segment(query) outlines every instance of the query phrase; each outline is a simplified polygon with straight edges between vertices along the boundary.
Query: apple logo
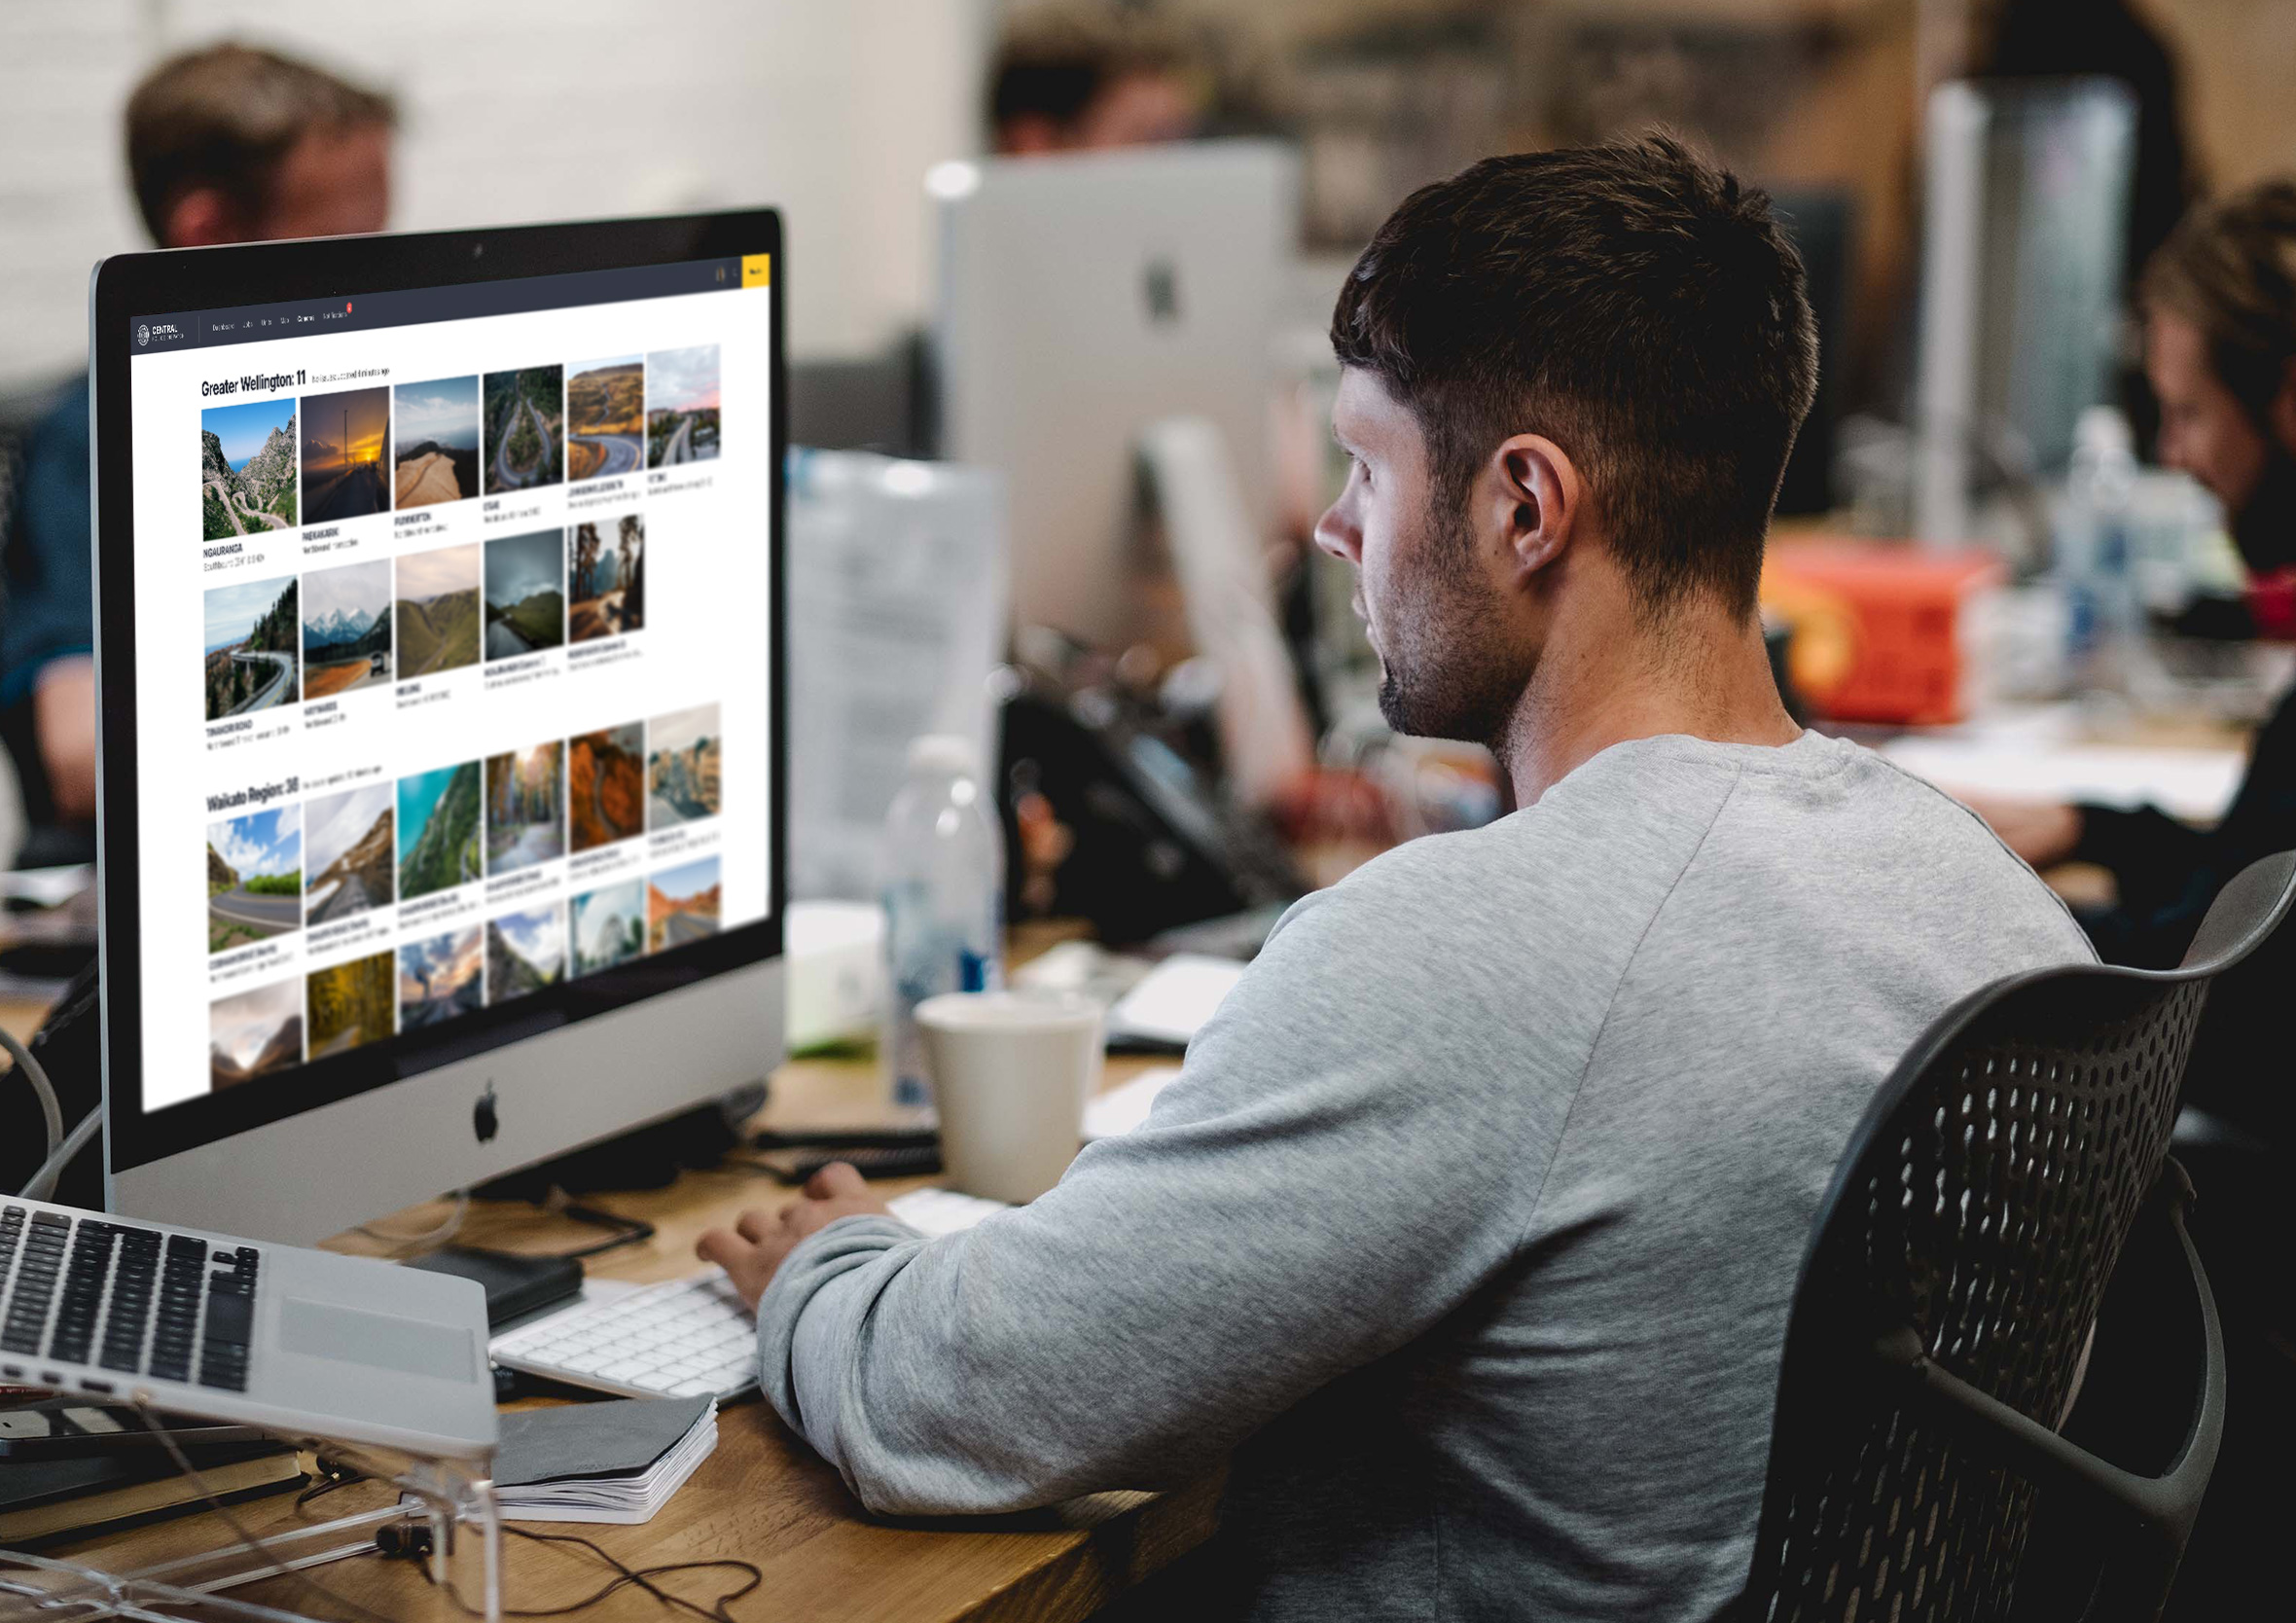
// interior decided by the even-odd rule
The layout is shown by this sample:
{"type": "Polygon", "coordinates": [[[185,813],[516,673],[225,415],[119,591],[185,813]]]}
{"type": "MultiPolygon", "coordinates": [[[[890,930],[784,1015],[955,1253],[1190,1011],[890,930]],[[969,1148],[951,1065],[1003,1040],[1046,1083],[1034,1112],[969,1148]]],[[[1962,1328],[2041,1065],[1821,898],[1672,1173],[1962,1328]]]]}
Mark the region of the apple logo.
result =
{"type": "Polygon", "coordinates": [[[498,1130],[498,1118],[495,1091],[490,1081],[474,1106],[472,1122],[478,1142],[484,1143],[493,1139],[498,1130]]]}

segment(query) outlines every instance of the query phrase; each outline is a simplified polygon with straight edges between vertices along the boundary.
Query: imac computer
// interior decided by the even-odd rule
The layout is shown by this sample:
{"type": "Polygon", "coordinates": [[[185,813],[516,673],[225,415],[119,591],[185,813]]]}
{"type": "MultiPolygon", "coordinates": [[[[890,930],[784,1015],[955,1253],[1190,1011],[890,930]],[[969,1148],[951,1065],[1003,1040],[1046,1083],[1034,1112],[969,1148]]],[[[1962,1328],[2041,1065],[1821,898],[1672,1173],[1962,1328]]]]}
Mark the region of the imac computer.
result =
{"type": "Polygon", "coordinates": [[[100,938],[108,1205],[116,1211],[268,1239],[302,1242],[703,1102],[769,1075],[782,1053],[784,716],[782,673],[783,260],[777,213],[746,213],[138,254],[104,261],[91,285],[100,768],[100,938]]]}
{"type": "Polygon", "coordinates": [[[931,341],[943,452],[952,460],[1002,469],[1009,487],[1013,611],[1017,624],[1051,627],[1094,647],[1119,647],[1142,633],[1133,542],[1144,435],[1159,420],[1190,415],[1215,424],[1249,526],[1265,530],[1271,500],[1267,456],[1274,331],[1287,270],[1296,254],[1300,164],[1295,150],[1277,141],[1224,139],[1136,150],[940,164],[925,180],[939,217],[939,262],[931,341]]]}

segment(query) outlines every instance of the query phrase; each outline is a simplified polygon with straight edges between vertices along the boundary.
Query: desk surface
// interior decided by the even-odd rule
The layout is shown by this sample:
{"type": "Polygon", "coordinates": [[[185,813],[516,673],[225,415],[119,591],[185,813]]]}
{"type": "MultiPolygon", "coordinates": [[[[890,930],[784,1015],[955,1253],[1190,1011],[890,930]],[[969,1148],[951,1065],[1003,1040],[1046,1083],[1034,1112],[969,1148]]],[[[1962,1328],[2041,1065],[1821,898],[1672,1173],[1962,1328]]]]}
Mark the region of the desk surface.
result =
{"type": "MultiPolygon", "coordinates": [[[[1212,1529],[1220,1486],[1217,1476],[1176,1494],[1105,1494],[1032,1515],[935,1526],[885,1523],[868,1517],[831,1470],[762,1403],[745,1402],[722,1414],[717,1451],[648,1525],[539,1529],[582,1533],[633,1566],[735,1556],[763,1569],[762,1588],[731,1608],[734,1616],[925,1623],[1084,1618],[1128,1586],[1198,1544],[1212,1529]]],[[[694,1272],[694,1239],[747,1207],[775,1205],[791,1196],[765,1176],[733,1168],[687,1174],[667,1190],[604,1197],[597,1203],[656,1224],[652,1242],[607,1253],[589,1264],[599,1276],[651,1281],[694,1272]]],[[[778,1071],[761,1127],[854,1126],[882,1115],[881,1092],[865,1061],[794,1061],[778,1071]]],[[[312,1578],[357,1605],[396,1619],[460,1619],[463,1615],[409,1565],[359,1558],[318,1569],[312,1578]]],[[[588,1553],[508,1537],[505,1542],[507,1606],[536,1608],[566,1605],[598,1588],[610,1574],[588,1553]]],[[[513,1250],[557,1250],[595,1240],[596,1232],[517,1204],[477,1203],[459,1240],[513,1250]]],[[[207,1548],[230,1536],[215,1517],[200,1514],[93,1543],[76,1550],[116,1570],[207,1548]]],[[[258,1534],[383,1503],[383,1491],[364,1485],[334,1492],[298,1513],[289,1495],[256,1501],[239,1512],[258,1534]]],[[[319,1616],[350,1615],[294,1580],[280,1578],[235,1591],[244,1598],[319,1616]]],[[[705,1606],[743,1576],[722,1569],[671,1575],[664,1586],[705,1606]]],[[[576,1619],[661,1619],[666,1608],[639,1591],[625,1589],[576,1619]]],[[[388,1231],[414,1233],[436,1226],[449,1208],[437,1202],[387,1219],[388,1231]]],[[[1152,1062],[1111,1059],[1106,1084],[1122,1083],[1152,1062]]],[[[378,1251],[376,1242],[354,1233],[330,1243],[336,1249],[378,1251]]],[[[883,1183],[888,1194],[929,1180],[883,1183]]]]}

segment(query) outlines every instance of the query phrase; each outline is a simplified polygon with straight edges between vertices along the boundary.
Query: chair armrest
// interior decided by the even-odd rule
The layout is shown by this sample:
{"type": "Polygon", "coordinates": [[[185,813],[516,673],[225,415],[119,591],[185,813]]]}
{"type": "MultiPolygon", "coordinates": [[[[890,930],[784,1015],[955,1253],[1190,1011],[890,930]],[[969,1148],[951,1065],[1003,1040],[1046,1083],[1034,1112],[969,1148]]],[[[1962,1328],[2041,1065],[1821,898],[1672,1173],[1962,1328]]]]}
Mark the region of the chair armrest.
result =
{"type": "Polygon", "coordinates": [[[2199,1508],[2221,1443],[2226,1377],[2222,1334],[2214,1300],[2183,1215],[2193,1190],[2180,1165],[2167,1161],[2155,1196],[2183,1252],[2199,1319],[2206,1367],[2185,1436],[2167,1471],[2156,1477],[2127,1471],[2065,1440],[2056,1431],[1973,1386],[1931,1358],[1919,1334],[1908,1326],[1883,1334],[1873,1343],[1876,1359],[1918,1392],[1920,1405],[1952,1427],[1958,1441],[2043,1489],[2065,1488],[2123,1510],[2163,1542],[2171,1573],[2199,1508]]]}

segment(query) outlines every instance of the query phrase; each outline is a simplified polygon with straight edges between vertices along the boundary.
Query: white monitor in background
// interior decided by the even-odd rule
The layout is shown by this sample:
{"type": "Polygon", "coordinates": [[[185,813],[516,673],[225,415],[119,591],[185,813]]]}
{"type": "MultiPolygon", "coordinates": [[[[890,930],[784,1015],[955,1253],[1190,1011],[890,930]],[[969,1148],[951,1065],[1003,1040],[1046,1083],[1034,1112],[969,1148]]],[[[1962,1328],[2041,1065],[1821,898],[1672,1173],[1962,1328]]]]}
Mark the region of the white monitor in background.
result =
{"type": "Polygon", "coordinates": [[[941,218],[933,350],[943,452],[952,460],[997,468],[1007,476],[1010,505],[1012,607],[1017,624],[1050,626],[1094,647],[1121,647],[1141,631],[1136,513],[1143,431],[1163,418],[1193,415],[1217,425],[1252,523],[1264,530],[1271,503],[1268,462],[1272,335],[1297,238],[1299,168],[1295,151],[1282,143],[1238,140],[942,165],[926,178],[941,218]]]}
{"type": "Polygon", "coordinates": [[[1924,237],[1916,412],[1919,457],[1914,493],[1914,530],[1921,540],[1959,544],[1975,535],[1972,492],[1992,466],[2024,479],[2058,477],[2067,464],[2082,411],[2109,399],[2119,330],[2125,230],[2134,162],[2135,110],[2134,94],[2116,80],[2089,79],[1944,83],[1927,103],[1924,237]]]}
{"type": "Polygon", "coordinates": [[[114,1210],[247,1235],[302,1242],[682,1110],[766,1077],[782,1055],[784,860],[781,248],[777,214],[751,213],[131,255],[99,266],[92,292],[101,769],[101,930],[108,1197],[114,1210]]]}

